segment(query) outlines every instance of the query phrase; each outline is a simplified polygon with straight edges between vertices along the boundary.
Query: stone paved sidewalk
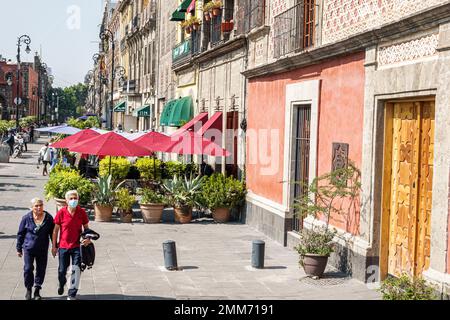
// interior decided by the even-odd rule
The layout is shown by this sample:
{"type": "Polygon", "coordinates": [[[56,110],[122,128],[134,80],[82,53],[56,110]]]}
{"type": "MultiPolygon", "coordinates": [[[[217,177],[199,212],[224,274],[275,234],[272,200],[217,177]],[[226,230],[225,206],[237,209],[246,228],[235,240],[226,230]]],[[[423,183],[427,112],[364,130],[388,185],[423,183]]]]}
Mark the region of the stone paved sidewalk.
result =
{"type": "MultiPolygon", "coordinates": [[[[346,278],[330,270],[327,277],[318,281],[307,278],[298,265],[298,255],[293,251],[282,246],[246,225],[234,223],[219,224],[206,220],[185,225],[167,223],[151,225],[142,223],[138,215],[132,224],[123,224],[117,221],[109,223],[90,222],[91,227],[102,235],[95,244],[97,253],[94,268],[82,273],[79,300],[104,299],[374,299],[380,299],[380,294],[355,280],[346,278]],[[166,240],[176,240],[178,263],[182,271],[168,272],[163,267],[162,243],[166,240]],[[255,270],[250,267],[252,242],[255,238],[266,241],[265,270],[255,270]]],[[[21,218],[29,206],[30,199],[36,196],[43,197],[43,186],[47,178],[42,176],[36,166],[37,153],[45,139],[40,139],[40,144],[31,144],[24,158],[13,159],[11,163],[0,165],[0,299],[24,299],[25,290],[23,284],[23,261],[17,257],[15,250],[17,228],[21,218]]],[[[57,260],[50,256],[42,295],[48,299],[66,299],[57,295],[57,260]]],[[[46,204],[46,210],[55,215],[55,203],[51,201],[46,204]]]]}

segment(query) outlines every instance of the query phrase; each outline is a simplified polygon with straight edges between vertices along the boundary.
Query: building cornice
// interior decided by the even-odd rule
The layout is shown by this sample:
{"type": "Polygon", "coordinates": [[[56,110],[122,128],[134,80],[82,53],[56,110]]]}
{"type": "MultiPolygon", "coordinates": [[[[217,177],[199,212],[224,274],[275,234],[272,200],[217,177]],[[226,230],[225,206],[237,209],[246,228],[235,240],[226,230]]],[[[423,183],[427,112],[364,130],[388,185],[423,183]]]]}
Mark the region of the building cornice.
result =
{"type": "Polygon", "coordinates": [[[335,43],[320,46],[303,51],[299,53],[293,53],[274,62],[256,67],[242,72],[245,77],[250,79],[257,77],[282,73],[310,65],[316,64],[322,61],[335,57],[365,50],[365,48],[376,45],[382,41],[387,41],[397,39],[409,34],[416,32],[433,28],[450,21],[450,2],[419,13],[402,20],[382,26],[380,28],[364,32],[335,43]]]}

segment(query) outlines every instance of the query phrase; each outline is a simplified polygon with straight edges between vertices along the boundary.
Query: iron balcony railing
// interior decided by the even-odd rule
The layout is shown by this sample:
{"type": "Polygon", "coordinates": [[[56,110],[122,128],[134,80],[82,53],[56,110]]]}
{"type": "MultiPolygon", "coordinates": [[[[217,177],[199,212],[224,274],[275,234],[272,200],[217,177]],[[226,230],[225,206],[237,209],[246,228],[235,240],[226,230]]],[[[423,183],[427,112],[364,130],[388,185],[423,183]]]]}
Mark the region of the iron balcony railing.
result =
{"type": "Polygon", "coordinates": [[[198,28],[200,29],[192,31],[190,37],[176,46],[172,51],[172,62],[174,66],[178,65],[183,63],[190,58],[202,52],[201,39],[202,39],[201,35],[202,35],[201,27],[198,28]]]}
{"type": "Polygon", "coordinates": [[[315,0],[304,0],[274,18],[274,58],[279,58],[292,52],[298,52],[314,45],[315,25],[315,0]]]}
{"type": "Polygon", "coordinates": [[[245,34],[256,28],[263,26],[265,24],[266,4],[266,0],[242,0],[238,10],[237,20],[237,34],[245,34]]]}
{"type": "Polygon", "coordinates": [[[224,42],[228,41],[231,33],[234,28],[234,8],[223,8],[218,16],[212,17],[210,23],[204,26],[211,28],[210,41],[212,46],[214,46],[224,42]]]}

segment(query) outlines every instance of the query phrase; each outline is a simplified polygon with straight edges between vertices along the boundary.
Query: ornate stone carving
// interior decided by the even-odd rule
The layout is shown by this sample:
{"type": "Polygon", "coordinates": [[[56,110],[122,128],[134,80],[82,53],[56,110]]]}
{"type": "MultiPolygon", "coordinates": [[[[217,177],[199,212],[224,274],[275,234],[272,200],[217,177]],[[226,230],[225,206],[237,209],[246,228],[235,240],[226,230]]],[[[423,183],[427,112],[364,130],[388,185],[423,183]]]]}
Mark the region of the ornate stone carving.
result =
{"type": "Polygon", "coordinates": [[[437,54],[437,49],[439,41],[438,34],[432,34],[420,38],[405,42],[389,46],[381,47],[378,53],[378,62],[379,66],[381,66],[398,63],[417,60],[423,58],[432,56],[437,54]]]}
{"type": "Polygon", "coordinates": [[[324,0],[324,7],[322,44],[335,42],[356,34],[376,28],[380,27],[381,25],[396,21],[423,10],[446,2],[446,0],[429,0],[425,1],[413,0],[324,0]]]}

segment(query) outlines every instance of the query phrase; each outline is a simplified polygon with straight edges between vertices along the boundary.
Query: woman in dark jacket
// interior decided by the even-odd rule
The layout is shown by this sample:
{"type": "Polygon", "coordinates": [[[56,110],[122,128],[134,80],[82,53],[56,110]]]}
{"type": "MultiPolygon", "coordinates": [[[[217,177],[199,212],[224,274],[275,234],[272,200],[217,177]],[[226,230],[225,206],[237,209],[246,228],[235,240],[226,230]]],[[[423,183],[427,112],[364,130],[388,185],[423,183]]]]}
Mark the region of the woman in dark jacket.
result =
{"type": "Polygon", "coordinates": [[[31,200],[32,206],[31,210],[22,218],[17,235],[17,243],[16,247],[18,257],[24,257],[24,281],[27,292],[25,298],[30,301],[33,284],[35,288],[34,295],[35,300],[41,300],[40,290],[44,281],[46,271],[48,254],[49,242],[52,238],[54,226],[53,218],[48,212],[44,211],[43,202],[40,198],[35,198],[31,200]],[[36,276],[34,276],[34,263],[36,260],[36,276]]]}

